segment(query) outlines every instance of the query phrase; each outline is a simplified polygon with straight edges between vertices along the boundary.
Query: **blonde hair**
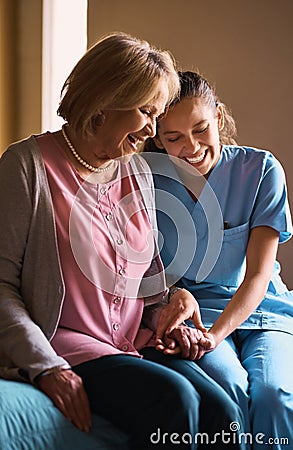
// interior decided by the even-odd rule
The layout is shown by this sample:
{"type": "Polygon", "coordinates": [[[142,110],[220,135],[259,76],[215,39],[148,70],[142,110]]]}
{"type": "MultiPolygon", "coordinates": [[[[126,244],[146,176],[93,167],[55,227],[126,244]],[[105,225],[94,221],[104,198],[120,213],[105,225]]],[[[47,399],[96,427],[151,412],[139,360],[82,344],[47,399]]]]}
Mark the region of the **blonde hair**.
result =
{"type": "Polygon", "coordinates": [[[169,92],[168,103],[172,102],[179,90],[179,82],[173,57],[168,51],[162,51],[152,46],[147,42],[123,33],[113,33],[101,39],[86,52],[76,65],[66,80],[62,89],[62,97],[58,110],[58,114],[67,121],[77,134],[87,136],[95,134],[95,130],[104,109],[132,109],[144,105],[158,93],[159,84],[162,79],[166,82],[169,92]]]}

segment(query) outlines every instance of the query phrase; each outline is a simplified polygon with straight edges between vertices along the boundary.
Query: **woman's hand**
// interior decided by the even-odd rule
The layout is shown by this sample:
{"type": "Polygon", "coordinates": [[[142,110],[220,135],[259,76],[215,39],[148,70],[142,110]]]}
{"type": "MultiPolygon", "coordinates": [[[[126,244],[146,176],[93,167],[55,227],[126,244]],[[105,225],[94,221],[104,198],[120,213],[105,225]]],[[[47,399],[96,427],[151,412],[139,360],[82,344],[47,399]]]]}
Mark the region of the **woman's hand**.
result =
{"type": "Polygon", "coordinates": [[[180,325],[173,330],[169,335],[165,335],[164,341],[158,341],[156,348],[165,354],[175,355],[180,353],[182,358],[192,360],[198,359],[198,355],[200,351],[199,343],[203,336],[202,331],[195,328],[192,328],[185,325],[180,325]]]}
{"type": "Polygon", "coordinates": [[[188,319],[192,320],[196,328],[203,332],[207,331],[202,323],[198,304],[193,295],[185,289],[180,289],[170,297],[170,302],[163,310],[158,321],[157,332],[157,342],[159,343],[169,336],[170,337],[172,331],[185,321],[188,319]]]}
{"type": "Polygon", "coordinates": [[[62,414],[78,428],[83,431],[88,432],[91,426],[91,415],[89,403],[87,395],[84,389],[82,379],[71,370],[63,370],[61,371],[39,377],[38,386],[53,402],[56,407],[60,410],[62,414]]]}
{"type": "Polygon", "coordinates": [[[203,332],[195,328],[189,327],[185,325],[180,325],[170,333],[170,335],[165,335],[164,340],[157,340],[156,349],[166,354],[173,355],[181,354],[182,359],[197,360],[203,357],[205,353],[207,353],[215,349],[217,345],[213,334],[209,332],[203,332]]]}

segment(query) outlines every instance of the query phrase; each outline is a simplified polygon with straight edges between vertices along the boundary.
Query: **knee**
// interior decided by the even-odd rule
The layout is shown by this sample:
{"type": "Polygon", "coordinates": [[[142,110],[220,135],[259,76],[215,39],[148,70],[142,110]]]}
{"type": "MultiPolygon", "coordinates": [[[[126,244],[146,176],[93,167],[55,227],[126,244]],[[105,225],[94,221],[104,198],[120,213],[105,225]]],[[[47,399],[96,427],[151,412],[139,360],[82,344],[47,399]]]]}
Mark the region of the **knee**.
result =
{"type": "Polygon", "coordinates": [[[199,408],[200,400],[200,396],[192,384],[182,375],[177,373],[173,374],[172,378],[166,381],[164,385],[163,392],[161,392],[160,397],[163,401],[164,398],[167,402],[171,401],[174,408],[187,409],[195,410],[199,408]]]}
{"type": "Polygon", "coordinates": [[[231,381],[231,379],[230,378],[220,382],[218,380],[218,382],[226,392],[231,398],[231,399],[242,407],[247,407],[249,399],[248,392],[248,384],[246,383],[239,383],[238,384],[237,379],[231,381]]]}
{"type": "Polygon", "coordinates": [[[248,400],[248,382],[247,373],[244,369],[240,364],[236,364],[235,367],[224,364],[220,364],[213,366],[214,365],[204,364],[200,365],[206,373],[222,387],[235,402],[241,405],[247,404],[248,400]]]}
{"type": "Polygon", "coordinates": [[[239,384],[232,382],[228,391],[229,394],[234,401],[241,406],[242,410],[244,408],[248,408],[249,399],[248,390],[248,382],[246,386],[244,383],[239,384]]]}
{"type": "Polygon", "coordinates": [[[221,414],[223,423],[230,424],[234,422],[238,422],[242,429],[244,422],[243,410],[242,406],[239,402],[234,400],[231,396],[225,393],[227,395],[221,395],[220,399],[214,400],[215,410],[221,411],[221,414]]]}
{"type": "Polygon", "coordinates": [[[290,395],[278,386],[272,385],[267,385],[263,384],[251,391],[251,407],[255,410],[260,409],[264,414],[264,411],[274,411],[275,414],[279,414],[280,410],[283,410],[289,396],[292,402],[292,394],[290,395]]]}

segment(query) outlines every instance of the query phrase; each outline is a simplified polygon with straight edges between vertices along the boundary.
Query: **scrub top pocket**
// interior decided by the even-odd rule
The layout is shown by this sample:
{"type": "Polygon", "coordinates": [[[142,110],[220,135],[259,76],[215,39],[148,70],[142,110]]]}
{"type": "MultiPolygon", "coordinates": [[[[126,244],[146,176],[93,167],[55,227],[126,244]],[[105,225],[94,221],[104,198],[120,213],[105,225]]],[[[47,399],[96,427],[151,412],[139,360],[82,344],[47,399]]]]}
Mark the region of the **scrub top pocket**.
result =
{"type": "Polygon", "coordinates": [[[250,229],[249,226],[249,221],[236,227],[225,229],[223,233],[223,238],[221,250],[219,256],[213,269],[204,281],[219,284],[226,286],[239,286],[243,279],[246,267],[246,252],[249,236],[250,229]]]}

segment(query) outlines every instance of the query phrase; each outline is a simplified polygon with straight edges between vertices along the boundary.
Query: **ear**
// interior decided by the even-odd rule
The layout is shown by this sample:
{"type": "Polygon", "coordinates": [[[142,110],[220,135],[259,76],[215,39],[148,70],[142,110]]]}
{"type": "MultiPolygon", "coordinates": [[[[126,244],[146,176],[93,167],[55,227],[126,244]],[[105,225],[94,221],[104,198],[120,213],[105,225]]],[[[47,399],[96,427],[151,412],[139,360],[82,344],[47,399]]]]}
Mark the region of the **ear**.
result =
{"type": "Polygon", "coordinates": [[[156,135],[153,139],[156,146],[160,149],[164,149],[164,147],[158,135],[156,135]]]}
{"type": "Polygon", "coordinates": [[[224,108],[222,104],[220,103],[219,103],[216,108],[217,108],[217,112],[218,126],[219,131],[222,131],[224,127],[224,108]]]}

